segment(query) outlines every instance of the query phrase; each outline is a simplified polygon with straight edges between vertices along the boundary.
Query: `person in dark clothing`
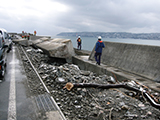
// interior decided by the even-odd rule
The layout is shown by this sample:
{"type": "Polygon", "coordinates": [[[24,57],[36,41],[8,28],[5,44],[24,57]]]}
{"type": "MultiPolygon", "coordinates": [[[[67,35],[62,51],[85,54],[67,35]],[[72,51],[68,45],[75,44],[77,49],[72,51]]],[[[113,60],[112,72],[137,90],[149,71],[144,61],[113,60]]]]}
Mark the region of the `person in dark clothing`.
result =
{"type": "Polygon", "coordinates": [[[82,38],[81,40],[80,35],[77,40],[77,45],[78,43],[77,49],[80,49],[81,51],[82,38]]]}
{"type": "Polygon", "coordinates": [[[100,65],[101,58],[102,52],[102,48],[106,47],[105,46],[103,42],[102,40],[101,42],[101,35],[100,37],[99,35],[98,40],[95,47],[95,59],[97,63],[96,64],[100,65]]]}

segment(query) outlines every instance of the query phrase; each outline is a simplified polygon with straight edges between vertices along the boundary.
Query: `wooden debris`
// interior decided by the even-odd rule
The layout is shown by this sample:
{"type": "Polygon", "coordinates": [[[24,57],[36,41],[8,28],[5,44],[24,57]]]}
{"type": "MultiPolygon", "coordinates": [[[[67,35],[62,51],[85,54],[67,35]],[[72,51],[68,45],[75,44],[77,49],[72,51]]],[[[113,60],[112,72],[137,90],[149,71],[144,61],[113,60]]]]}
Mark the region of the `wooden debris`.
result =
{"type": "Polygon", "coordinates": [[[143,90],[129,86],[125,83],[117,84],[104,84],[88,83],[67,83],[63,89],[65,88],[70,91],[72,88],[92,88],[90,87],[97,88],[105,89],[116,88],[123,88],[134,91],[140,93],[150,102],[152,106],[157,108],[160,109],[160,104],[156,103],[154,99],[148,94],[146,90],[143,89],[143,90]]]}

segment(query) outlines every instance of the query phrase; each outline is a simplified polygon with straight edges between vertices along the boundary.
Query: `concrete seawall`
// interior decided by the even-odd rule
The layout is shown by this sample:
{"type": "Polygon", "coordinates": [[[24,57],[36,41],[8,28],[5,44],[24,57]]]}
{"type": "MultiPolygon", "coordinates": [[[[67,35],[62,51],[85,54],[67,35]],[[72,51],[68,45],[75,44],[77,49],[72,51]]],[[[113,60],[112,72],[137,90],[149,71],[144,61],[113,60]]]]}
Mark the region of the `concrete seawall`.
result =
{"type": "MultiPolygon", "coordinates": [[[[124,70],[146,77],[153,80],[159,77],[160,75],[160,47],[156,46],[140,45],[132,44],[120,43],[108,42],[104,42],[105,46],[106,46],[103,50],[102,59],[102,63],[108,66],[113,66],[118,68],[124,70]]],[[[94,49],[93,49],[89,58],[90,60],[94,60],[94,49]]]]}

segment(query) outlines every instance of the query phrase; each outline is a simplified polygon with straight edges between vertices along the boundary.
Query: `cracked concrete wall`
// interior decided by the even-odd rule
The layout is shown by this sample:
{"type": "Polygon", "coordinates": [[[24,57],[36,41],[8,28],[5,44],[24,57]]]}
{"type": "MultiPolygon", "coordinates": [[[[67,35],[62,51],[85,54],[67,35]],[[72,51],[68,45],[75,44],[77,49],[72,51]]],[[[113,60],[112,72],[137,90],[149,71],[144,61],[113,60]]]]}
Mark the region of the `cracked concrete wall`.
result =
{"type": "MultiPolygon", "coordinates": [[[[113,66],[130,72],[138,74],[145,77],[149,78],[153,80],[160,76],[160,47],[158,46],[141,45],[133,44],[122,43],[108,42],[104,41],[105,47],[103,51],[101,62],[109,66],[113,66]]],[[[90,57],[89,58],[90,60],[94,60],[94,48],[91,53],[90,57]]]]}

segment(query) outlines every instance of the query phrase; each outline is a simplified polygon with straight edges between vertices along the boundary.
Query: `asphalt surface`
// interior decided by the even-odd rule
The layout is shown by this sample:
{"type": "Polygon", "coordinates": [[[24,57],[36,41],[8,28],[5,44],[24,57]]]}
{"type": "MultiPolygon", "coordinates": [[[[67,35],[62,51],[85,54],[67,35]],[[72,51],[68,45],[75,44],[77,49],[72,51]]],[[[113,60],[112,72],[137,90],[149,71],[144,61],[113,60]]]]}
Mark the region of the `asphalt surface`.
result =
{"type": "Polygon", "coordinates": [[[16,47],[17,46],[13,46],[12,52],[11,50],[10,53],[7,54],[7,66],[5,75],[4,79],[5,78],[0,84],[0,120],[17,120],[25,120],[38,119],[37,105],[36,105],[34,97],[30,96],[30,92],[28,87],[27,86],[27,78],[25,74],[25,72],[23,68],[22,61],[20,60],[20,56],[18,55],[18,51],[16,47]]]}

